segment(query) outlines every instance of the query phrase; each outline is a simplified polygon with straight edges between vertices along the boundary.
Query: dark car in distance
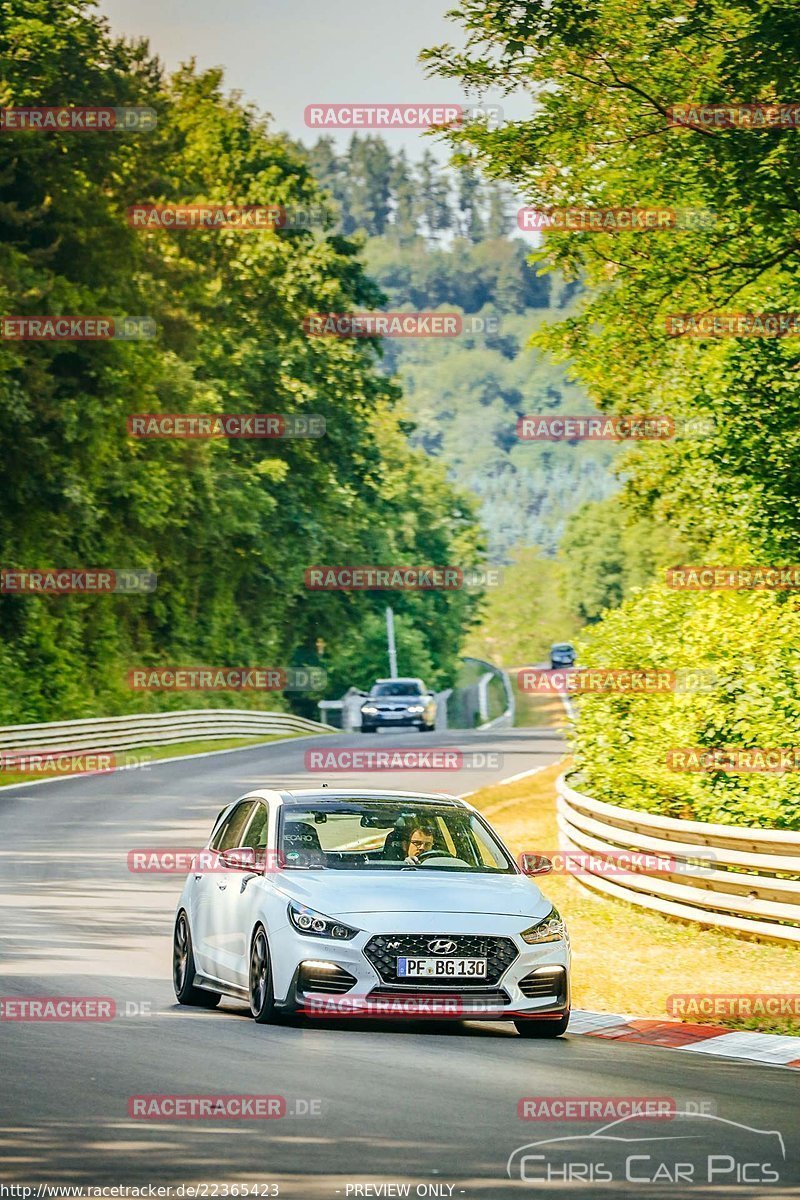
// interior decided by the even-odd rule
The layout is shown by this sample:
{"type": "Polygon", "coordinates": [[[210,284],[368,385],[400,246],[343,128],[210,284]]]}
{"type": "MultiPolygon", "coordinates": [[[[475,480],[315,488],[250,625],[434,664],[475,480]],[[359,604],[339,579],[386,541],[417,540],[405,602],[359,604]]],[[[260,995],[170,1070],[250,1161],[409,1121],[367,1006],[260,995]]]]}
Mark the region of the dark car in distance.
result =
{"type": "Polygon", "coordinates": [[[361,707],[361,731],[369,734],[381,728],[416,726],[422,732],[432,732],[436,727],[436,699],[420,678],[377,679],[361,707]]]}
{"type": "Polygon", "coordinates": [[[568,643],[555,643],[551,646],[550,655],[551,669],[556,669],[570,667],[574,667],[576,660],[576,653],[572,644],[568,643]]]}

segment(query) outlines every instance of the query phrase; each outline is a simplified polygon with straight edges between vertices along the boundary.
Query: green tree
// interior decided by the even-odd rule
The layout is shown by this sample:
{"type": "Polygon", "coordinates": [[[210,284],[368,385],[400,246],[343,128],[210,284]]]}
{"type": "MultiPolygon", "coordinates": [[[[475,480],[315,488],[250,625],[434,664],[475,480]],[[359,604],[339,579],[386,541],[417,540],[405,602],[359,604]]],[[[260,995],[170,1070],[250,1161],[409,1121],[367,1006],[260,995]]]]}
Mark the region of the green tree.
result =
{"type": "Polygon", "coordinates": [[[483,188],[479,174],[472,162],[467,161],[461,165],[458,177],[457,188],[461,235],[472,243],[480,241],[484,233],[485,227],[483,215],[483,188]]]}
{"type": "Polygon", "coordinates": [[[784,101],[792,95],[800,62],[800,10],[781,1],[707,0],[680,15],[654,0],[632,9],[622,0],[520,0],[463,0],[454,14],[466,29],[466,47],[439,46],[424,54],[431,68],[470,87],[527,90],[536,101],[532,117],[495,131],[473,124],[449,135],[454,146],[492,176],[512,184],[535,208],[649,206],[683,215],[678,229],[584,233],[548,231],[538,261],[586,284],[581,309],[543,336],[548,344],[570,358],[600,409],[629,413],[640,409],[642,397],[675,417],[713,416],[717,432],[709,441],[682,440],[667,448],[642,445],[628,462],[629,492],[695,537],[717,532],[735,543],[745,537],[756,550],[780,561],[795,554],[800,530],[800,477],[792,467],[800,450],[800,389],[791,339],[721,338],[715,341],[667,336],[665,321],[672,313],[796,310],[800,257],[797,190],[800,145],[792,127],[670,127],[669,107],[690,100],[700,104],[784,101]]]}
{"type": "Polygon", "coordinates": [[[428,237],[435,240],[443,233],[452,228],[452,218],[449,177],[442,169],[430,149],[426,149],[418,166],[417,173],[419,183],[420,213],[424,222],[425,231],[428,237]]]}
{"type": "Polygon", "coordinates": [[[571,608],[582,622],[594,623],[600,619],[607,609],[618,607],[634,588],[640,588],[652,582],[660,569],[690,560],[700,548],[690,546],[674,529],[648,516],[637,517],[629,511],[618,494],[599,501],[591,501],[570,514],[558,548],[571,608]]]}
{"type": "MultiPolygon", "coordinates": [[[[7,314],[146,314],[157,323],[152,341],[3,342],[0,351],[0,447],[7,475],[0,503],[0,561],[10,567],[139,566],[158,573],[158,589],[147,596],[0,597],[0,642],[7,671],[0,682],[0,721],[39,720],[166,705],[287,703],[255,694],[142,695],[126,689],[125,669],[146,663],[276,665],[312,659],[317,638],[325,639],[332,678],[367,615],[381,609],[381,595],[314,593],[305,588],[304,571],[311,564],[476,561],[481,553],[472,510],[421,453],[408,448],[407,425],[396,412],[400,392],[381,370],[375,342],[305,335],[303,315],[324,308],[344,311],[381,305],[383,294],[365,277],[356,244],[324,230],[142,232],[127,225],[126,210],[132,202],[319,205],[323,197],[300,152],[238,98],[225,95],[221,73],[187,66],[168,78],[144,45],[116,41],[90,5],[76,0],[6,0],[0,46],[4,105],[86,103],[153,106],[159,114],[156,131],[138,134],[4,133],[0,149],[0,303],[7,314]],[[261,412],[324,416],[326,436],[282,440],[138,441],[126,433],[126,417],[135,412],[261,412]]],[[[432,672],[450,672],[476,600],[466,593],[408,596],[432,672]]]]}
{"type": "Polygon", "coordinates": [[[551,558],[545,558],[534,546],[513,550],[510,564],[502,569],[497,586],[487,590],[482,609],[480,623],[467,640],[466,653],[498,664],[510,669],[546,660],[553,641],[570,641],[581,626],[566,601],[564,582],[560,566],[551,558]]]}
{"type": "Polygon", "coordinates": [[[391,175],[391,189],[394,207],[389,235],[400,246],[405,247],[413,243],[418,235],[418,203],[415,185],[405,151],[401,149],[395,159],[391,175]]]}

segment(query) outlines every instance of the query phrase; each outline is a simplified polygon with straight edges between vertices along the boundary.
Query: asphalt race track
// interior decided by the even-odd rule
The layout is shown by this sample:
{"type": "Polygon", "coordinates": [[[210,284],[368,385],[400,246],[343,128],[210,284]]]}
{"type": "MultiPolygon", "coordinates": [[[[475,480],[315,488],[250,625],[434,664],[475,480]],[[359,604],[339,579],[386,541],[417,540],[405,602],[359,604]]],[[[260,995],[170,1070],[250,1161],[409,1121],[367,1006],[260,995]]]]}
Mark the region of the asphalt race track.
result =
{"type": "Polygon", "coordinates": [[[380,1195],[461,1196],[474,1200],[523,1195],[710,1197],[800,1196],[800,1077],[789,1070],[577,1036],[539,1043],[519,1038],[510,1024],[380,1023],[346,1020],[255,1026],[240,1003],[225,1000],[215,1012],[182,1009],[175,1005],[170,976],[172,919],[182,877],[134,874],[127,869],[127,853],[134,848],[202,846],[214,817],[227,802],[255,785],[316,786],[324,776],[305,774],[304,755],[312,747],[454,747],[503,757],[472,771],[331,774],[328,783],[466,792],[554,761],[564,752],[559,735],[545,730],[498,730],[470,733],[345,735],[298,740],[101,776],[47,783],[0,792],[0,901],[2,905],[2,997],[97,996],[114,998],[118,1016],[109,1022],[0,1022],[2,1045],[2,1182],[6,1184],[172,1185],[172,1196],[189,1196],[188,1185],[209,1184],[195,1195],[226,1196],[235,1183],[299,1200],[380,1195]],[[531,1182],[543,1168],[533,1159],[510,1180],[506,1162],[514,1150],[537,1140],[590,1133],[598,1123],[521,1121],[516,1111],[520,1098],[533,1097],[670,1097],[689,1112],[698,1107],[712,1118],[685,1118],[690,1140],[665,1142],[681,1123],[651,1121],[622,1136],[645,1140],[597,1143],[549,1182],[531,1182]],[[130,1095],[173,1094],[283,1095],[288,1115],[272,1120],[145,1120],[128,1117],[130,1095]],[[705,1144],[716,1154],[713,1182],[685,1175],[705,1144]],[[669,1181],[682,1161],[683,1179],[669,1181]]]}

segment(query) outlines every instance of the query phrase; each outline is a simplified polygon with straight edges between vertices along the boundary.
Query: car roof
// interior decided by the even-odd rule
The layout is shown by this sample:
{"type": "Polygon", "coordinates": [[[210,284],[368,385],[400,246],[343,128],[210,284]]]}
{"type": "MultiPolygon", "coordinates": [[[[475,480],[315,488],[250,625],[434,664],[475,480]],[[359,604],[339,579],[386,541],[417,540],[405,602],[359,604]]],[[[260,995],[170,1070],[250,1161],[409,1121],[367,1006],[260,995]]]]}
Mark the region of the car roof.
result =
{"type": "Polygon", "coordinates": [[[289,805],[295,804],[335,802],[345,800],[410,800],[448,807],[470,808],[467,802],[459,797],[444,793],[422,793],[410,791],[400,791],[392,789],[325,788],[323,789],[305,789],[280,792],[280,798],[283,803],[289,805]]]}
{"type": "Polygon", "coordinates": [[[424,681],[418,677],[395,677],[391,678],[380,678],[375,680],[373,686],[377,684],[392,683],[415,683],[424,684],[424,681]]]}

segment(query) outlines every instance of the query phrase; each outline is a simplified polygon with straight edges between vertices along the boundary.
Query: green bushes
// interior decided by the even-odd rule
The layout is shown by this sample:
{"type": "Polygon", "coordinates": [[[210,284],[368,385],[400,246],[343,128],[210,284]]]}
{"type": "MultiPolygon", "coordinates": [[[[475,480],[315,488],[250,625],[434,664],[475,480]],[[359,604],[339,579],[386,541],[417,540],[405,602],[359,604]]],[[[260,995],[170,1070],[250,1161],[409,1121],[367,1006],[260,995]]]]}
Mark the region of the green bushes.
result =
{"type": "Polygon", "coordinates": [[[580,666],[696,670],[700,689],[661,694],[590,693],[577,698],[579,714],[575,754],[587,793],[598,799],[658,814],[728,824],[800,829],[800,772],[691,772],[669,768],[667,751],[688,747],[762,749],[798,745],[800,719],[800,601],[791,595],[765,592],[677,592],[655,585],[636,593],[604,618],[579,648],[580,666]]]}

